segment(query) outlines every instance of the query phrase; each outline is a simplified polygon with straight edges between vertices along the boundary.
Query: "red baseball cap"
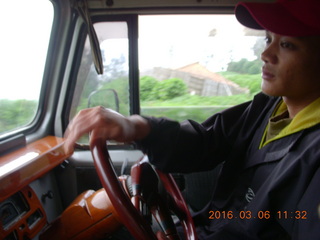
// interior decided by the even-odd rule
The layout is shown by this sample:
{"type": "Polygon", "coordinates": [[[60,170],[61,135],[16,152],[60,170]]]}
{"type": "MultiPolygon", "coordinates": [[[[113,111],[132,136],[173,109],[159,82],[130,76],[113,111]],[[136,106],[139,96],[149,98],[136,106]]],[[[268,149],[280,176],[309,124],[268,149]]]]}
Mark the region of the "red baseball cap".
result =
{"type": "Polygon", "coordinates": [[[268,2],[263,3],[247,2],[241,2],[236,5],[235,14],[238,21],[245,26],[254,29],[265,29],[274,33],[286,36],[300,37],[301,36],[316,36],[320,35],[320,0],[278,0],[272,3],[268,2]]]}

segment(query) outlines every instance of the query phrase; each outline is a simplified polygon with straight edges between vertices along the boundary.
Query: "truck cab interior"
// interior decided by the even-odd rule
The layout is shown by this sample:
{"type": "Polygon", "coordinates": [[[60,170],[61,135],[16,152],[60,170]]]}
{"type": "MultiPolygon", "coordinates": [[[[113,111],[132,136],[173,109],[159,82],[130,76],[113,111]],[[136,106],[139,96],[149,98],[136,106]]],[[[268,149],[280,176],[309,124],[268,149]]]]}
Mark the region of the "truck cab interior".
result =
{"type": "Polygon", "coordinates": [[[126,116],[137,114],[148,116],[164,116],[179,121],[190,119],[201,122],[218,111],[249,100],[260,90],[261,61],[259,57],[264,45],[264,31],[254,31],[245,28],[236,21],[233,11],[237,0],[57,0],[3,0],[1,10],[0,23],[2,31],[1,44],[0,137],[0,238],[5,240],[92,239],[107,239],[120,228],[125,227],[138,239],[156,239],[152,229],[161,224],[163,217],[172,225],[177,217],[185,224],[186,239],[196,239],[190,214],[203,208],[210,198],[219,168],[211,169],[206,172],[163,174],[148,164],[147,158],[134,144],[111,141],[89,145],[89,135],[80,139],[72,155],[65,154],[63,148],[63,137],[68,124],[81,109],[99,106],[110,108],[126,116]],[[160,198],[166,200],[163,207],[160,198]]]}

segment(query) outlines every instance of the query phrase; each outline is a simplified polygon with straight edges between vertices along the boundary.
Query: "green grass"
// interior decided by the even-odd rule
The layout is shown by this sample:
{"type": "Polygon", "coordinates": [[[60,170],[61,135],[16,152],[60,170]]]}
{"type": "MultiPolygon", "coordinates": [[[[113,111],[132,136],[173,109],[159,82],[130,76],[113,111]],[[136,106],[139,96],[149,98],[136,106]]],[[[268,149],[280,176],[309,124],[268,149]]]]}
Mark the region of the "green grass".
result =
{"type": "Polygon", "coordinates": [[[231,81],[232,81],[240,86],[240,87],[247,88],[250,90],[250,94],[255,94],[258,92],[260,92],[261,86],[261,74],[252,74],[254,75],[246,74],[242,74],[231,72],[219,72],[220,75],[231,81]]]}

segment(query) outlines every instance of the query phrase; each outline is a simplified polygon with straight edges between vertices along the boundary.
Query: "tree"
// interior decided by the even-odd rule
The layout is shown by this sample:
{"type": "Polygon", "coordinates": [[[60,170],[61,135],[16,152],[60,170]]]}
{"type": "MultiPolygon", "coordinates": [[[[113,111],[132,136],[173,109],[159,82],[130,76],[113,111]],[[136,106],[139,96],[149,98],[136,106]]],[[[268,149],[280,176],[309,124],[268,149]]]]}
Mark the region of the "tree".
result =
{"type": "Polygon", "coordinates": [[[169,79],[158,82],[156,86],[153,88],[152,95],[156,98],[154,99],[162,100],[166,100],[173,99],[173,98],[181,96],[187,93],[187,86],[185,82],[181,79],[175,78],[171,78],[173,79],[169,79]]]}
{"type": "Polygon", "coordinates": [[[261,72],[261,70],[262,62],[259,60],[250,61],[244,58],[239,61],[235,62],[231,62],[228,64],[227,71],[229,71],[244,74],[257,74],[261,72]]]}
{"type": "Polygon", "coordinates": [[[261,55],[262,52],[264,51],[266,43],[265,45],[265,39],[263,38],[258,38],[252,49],[254,53],[254,55],[258,58],[256,59],[260,59],[261,55]]]}
{"type": "Polygon", "coordinates": [[[38,102],[33,100],[9,100],[1,99],[0,102],[0,133],[7,132],[7,131],[15,129],[28,124],[32,121],[35,115],[37,110],[38,102]]]}
{"type": "Polygon", "coordinates": [[[150,94],[153,90],[153,89],[156,85],[158,81],[154,78],[149,76],[144,76],[140,78],[140,99],[143,101],[150,99],[150,94]]]}
{"type": "Polygon", "coordinates": [[[121,78],[127,75],[127,71],[125,69],[126,59],[124,55],[122,53],[121,56],[118,58],[112,58],[110,63],[109,64],[104,66],[104,73],[101,77],[101,79],[103,82],[107,82],[113,80],[121,78]]]}
{"type": "Polygon", "coordinates": [[[227,71],[229,71],[244,74],[257,74],[261,72],[262,62],[260,59],[261,58],[261,54],[263,51],[265,47],[265,40],[262,38],[257,38],[256,42],[252,48],[253,52],[256,57],[256,59],[252,61],[250,61],[244,58],[239,61],[236,62],[232,60],[228,63],[227,71]]]}

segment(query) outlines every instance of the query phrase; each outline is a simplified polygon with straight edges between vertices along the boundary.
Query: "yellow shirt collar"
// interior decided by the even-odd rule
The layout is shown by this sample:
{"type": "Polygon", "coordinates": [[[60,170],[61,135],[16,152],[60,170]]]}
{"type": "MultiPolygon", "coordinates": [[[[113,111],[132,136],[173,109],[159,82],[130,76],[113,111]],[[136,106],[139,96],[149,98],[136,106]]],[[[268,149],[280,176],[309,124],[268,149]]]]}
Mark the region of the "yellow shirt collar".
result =
{"type": "MultiPolygon", "coordinates": [[[[311,127],[319,123],[320,123],[320,98],[319,98],[313,102],[306,107],[302,110],[292,119],[291,123],[284,128],[280,132],[278,135],[273,138],[266,141],[265,140],[266,133],[269,126],[269,123],[267,126],[264,132],[263,137],[260,144],[260,148],[261,148],[266,145],[272,141],[282,138],[289,135],[311,127]]],[[[272,116],[276,116],[282,113],[286,110],[287,110],[287,107],[283,100],[277,105],[277,106],[274,111],[272,115],[272,116]]]]}

